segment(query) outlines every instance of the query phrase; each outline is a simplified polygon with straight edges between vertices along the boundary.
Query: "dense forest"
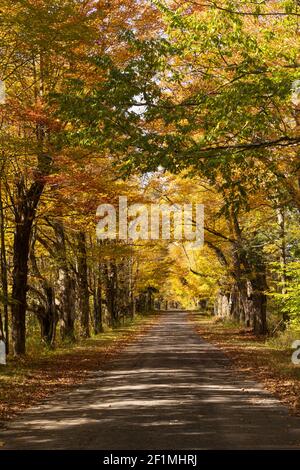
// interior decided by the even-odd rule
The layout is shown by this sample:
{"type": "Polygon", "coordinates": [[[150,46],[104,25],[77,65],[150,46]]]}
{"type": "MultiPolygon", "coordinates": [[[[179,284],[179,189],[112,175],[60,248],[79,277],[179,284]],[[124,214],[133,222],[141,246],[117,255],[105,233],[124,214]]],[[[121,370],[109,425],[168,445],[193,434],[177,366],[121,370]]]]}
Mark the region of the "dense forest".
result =
{"type": "Polygon", "coordinates": [[[300,109],[299,38],[300,5],[298,0],[269,0],[254,2],[243,0],[197,1],[95,0],[2,0],[0,12],[0,216],[1,280],[0,334],[11,356],[25,355],[27,338],[38,334],[45,347],[55,348],[58,343],[101,334],[106,325],[112,328],[137,315],[174,305],[192,309],[200,308],[212,314],[231,319],[250,328],[258,335],[274,334],[287,329],[300,329],[300,250],[299,246],[300,178],[299,150],[300,109]],[[184,241],[154,240],[98,240],[96,234],[96,209],[101,204],[118,204],[118,196],[125,196],[131,204],[204,204],[204,247],[190,250],[184,241]]]}

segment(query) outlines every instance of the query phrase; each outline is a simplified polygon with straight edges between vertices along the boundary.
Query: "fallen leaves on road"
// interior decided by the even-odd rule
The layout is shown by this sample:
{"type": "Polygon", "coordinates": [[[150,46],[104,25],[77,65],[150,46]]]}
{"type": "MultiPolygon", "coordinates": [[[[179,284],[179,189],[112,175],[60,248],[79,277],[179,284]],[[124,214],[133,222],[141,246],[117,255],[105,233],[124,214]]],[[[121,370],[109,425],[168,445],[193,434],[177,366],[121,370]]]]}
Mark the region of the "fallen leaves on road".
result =
{"type": "Polygon", "coordinates": [[[104,370],[109,365],[109,361],[122,352],[128,344],[147,332],[150,327],[158,320],[159,316],[150,316],[142,323],[128,329],[123,328],[111,339],[103,341],[102,336],[100,335],[68,350],[57,351],[48,357],[37,358],[28,357],[10,362],[4,369],[0,370],[0,422],[13,418],[16,414],[50,396],[54,393],[82,383],[92,371],[104,370]]]}
{"type": "Polygon", "coordinates": [[[271,347],[266,343],[265,338],[255,336],[250,329],[234,327],[226,327],[220,323],[216,323],[211,319],[199,315],[191,314],[189,319],[194,322],[196,331],[206,340],[220,347],[231,360],[232,368],[243,373],[249,374],[256,380],[262,383],[266,389],[273,393],[278,398],[288,406],[292,414],[300,415],[300,368],[292,364],[291,359],[291,351],[287,350],[281,350],[271,347]]]}

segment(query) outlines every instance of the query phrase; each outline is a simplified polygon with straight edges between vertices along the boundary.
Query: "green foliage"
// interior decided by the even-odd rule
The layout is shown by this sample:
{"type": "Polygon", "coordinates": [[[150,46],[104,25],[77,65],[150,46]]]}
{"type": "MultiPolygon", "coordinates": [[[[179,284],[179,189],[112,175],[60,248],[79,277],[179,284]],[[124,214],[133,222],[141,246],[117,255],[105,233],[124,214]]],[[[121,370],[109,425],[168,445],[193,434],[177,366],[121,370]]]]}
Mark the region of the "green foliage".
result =
{"type": "Polygon", "coordinates": [[[290,328],[284,331],[278,331],[277,334],[267,340],[266,344],[277,350],[291,350],[291,346],[295,340],[298,340],[300,336],[300,331],[298,325],[298,329],[294,328],[292,329],[290,328]]]}
{"type": "Polygon", "coordinates": [[[300,328],[300,260],[296,260],[291,262],[286,266],[285,271],[287,280],[284,289],[284,293],[272,293],[272,295],[277,301],[281,309],[288,317],[291,328],[300,328]]]}

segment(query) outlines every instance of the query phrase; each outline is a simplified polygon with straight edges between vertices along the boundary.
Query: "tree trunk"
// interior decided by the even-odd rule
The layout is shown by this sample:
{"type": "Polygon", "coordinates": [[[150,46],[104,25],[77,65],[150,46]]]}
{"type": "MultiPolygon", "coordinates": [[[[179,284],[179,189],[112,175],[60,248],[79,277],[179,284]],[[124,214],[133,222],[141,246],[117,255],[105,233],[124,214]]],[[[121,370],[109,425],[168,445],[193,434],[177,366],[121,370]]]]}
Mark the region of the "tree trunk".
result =
{"type": "Polygon", "coordinates": [[[81,231],[78,235],[78,274],[79,296],[80,320],[80,333],[83,338],[87,338],[90,337],[89,319],[90,317],[89,292],[87,259],[86,240],[85,233],[81,231]]]}
{"type": "Polygon", "coordinates": [[[41,330],[41,337],[43,342],[49,346],[54,347],[56,335],[56,328],[58,319],[57,310],[55,303],[55,295],[53,286],[49,286],[44,288],[45,293],[46,297],[46,306],[40,306],[38,313],[38,319],[40,324],[41,330]]]}
{"type": "Polygon", "coordinates": [[[128,284],[129,294],[129,311],[130,317],[132,320],[135,316],[135,300],[134,289],[133,270],[133,263],[132,256],[130,256],[129,261],[129,277],[128,281],[129,285],[128,284]]]}
{"type": "Polygon", "coordinates": [[[60,293],[60,301],[59,305],[60,315],[60,332],[62,340],[67,341],[75,341],[75,331],[74,327],[75,323],[75,282],[72,276],[68,265],[66,244],[64,228],[62,224],[56,222],[53,226],[56,234],[58,251],[59,277],[58,281],[60,293]]]}
{"type": "Polygon", "coordinates": [[[231,289],[229,299],[229,313],[231,318],[240,323],[244,323],[245,319],[244,310],[242,305],[240,296],[238,288],[236,284],[235,282],[231,289]]]}
{"type": "Polygon", "coordinates": [[[6,254],[5,231],[5,226],[3,206],[2,197],[2,182],[0,179],[0,221],[1,243],[1,276],[3,295],[4,322],[4,328],[2,327],[5,341],[6,345],[6,353],[9,354],[9,329],[8,306],[8,280],[7,259],[6,254]]]}
{"type": "Polygon", "coordinates": [[[94,290],[93,296],[94,314],[94,332],[96,335],[103,332],[103,328],[102,307],[102,288],[101,281],[99,278],[96,280],[96,284],[94,290]]]}
{"type": "MultiPolygon", "coordinates": [[[[13,253],[13,269],[12,306],[11,310],[12,318],[12,334],[13,352],[15,356],[25,354],[26,328],[26,302],[28,287],[28,266],[30,246],[30,241],[33,223],[39,201],[45,186],[45,176],[49,173],[52,161],[50,157],[46,154],[41,153],[38,157],[38,169],[36,173],[36,179],[27,190],[22,176],[16,184],[17,191],[16,200],[16,204],[14,208],[15,216],[15,227],[13,253]]],[[[38,138],[42,143],[42,136],[38,138]]],[[[39,130],[43,135],[43,130],[39,130]]]]}
{"type": "Polygon", "coordinates": [[[266,292],[267,288],[266,271],[264,266],[260,265],[260,271],[256,273],[255,277],[251,282],[252,289],[251,300],[252,298],[253,307],[257,313],[254,316],[254,324],[253,326],[255,334],[259,335],[263,335],[267,334],[268,330],[267,323],[267,299],[266,292]]]}
{"type": "Polygon", "coordinates": [[[115,262],[107,262],[105,266],[105,271],[106,293],[106,300],[108,312],[109,312],[111,325],[113,328],[119,326],[118,296],[118,288],[117,271],[117,267],[115,262]]]}
{"type": "Polygon", "coordinates": [[[103,313],[102,292],[103,288],[102,283],[102,265],[100,260],[96,266],[93,278],[94,278],[93,302],[94,318],[94,332],[96,335],[104,331],[103,324],[103,313]]]}
{"type": "Polygon", "coordinates": [[[222,318],[228,318],[230,315],[229,300],[230,296],[229,293],[224,292],[220,290],[217,297],[216,302],[215,311],[216,315],[222,318]]]}
{"type": "Polygon", "coordinates": [[[2,316],[2,312],[0,310],[0,340],[4,341],[5,339],[3,324],[2,316]]]}
{"type": "Polygon", "coordinates": [[[237,217],[233,209],[231,212],[231,221],[236,240],[232,245],[233,251],[233,274],[240,296],[243,309],[245,316],[245,323],[247,327],[252,327],[255,333],[263,335],[267,333],[267,321],[266,316],[267,298],[265,293],[267,288],[266,274],[266,270],[262,252],[258,249],[253,247],[242,236],[237,217]]]}
{"type": "Polygon", "coordinates": [[[60,331],[61,337],[63,341],[68,341],[75,342],[75,331],[74,327],[75,323],[75,282],[69,272],[68,267],[61,267],[59,271],[60,300],[60,331]]]}
{"type": "MultiPolygon", "coordinates": [[[[280,260],[281,272],[280,276],[281,286],[281,292],[284,296],[286,293],[287,280],[286,267],[287,250],[286,245],[286,236],[285,217],[285,213],[283,208],[277,208],[277,219],[279,227],[280,251],[280,260]]],[[[285,325],[289,320],[289,316],[285,311],[283,314],[283,321],[285,325]]]]}
{"type": "MultiPolygon", "coordinates": [[[[31,233],[37,207],[46,184],[46,176],[50,174],[52,163],[52,157],[45,150],[45,142],[48,138],[49,132],[44,123],[37,123],[35,129],[37,166],[34,171],[34,180],[27,189],[24,175],[18,178],[16,185],[16,194],[14,207],[15,227],[13,254],[13,268],[12,305],[11,309],[12,321],[12,334],[13,352],[15,356],[21,355],[25,353],[26,345],[26,303],[28,287],[28,268],[31,233]]],[[[43,71],[43,57],[40,53],[40,75],[38,80],[34,81],[36,104],[43,93],[44,78],[43,71]]],[[[36,63],[33,59],[34,71],[36,75],[36,63]]]]}
{"type": "Polygon", "coordinates": [[[25,353],[26,319],[26,304],[28,275],[28,263],[31,231],[32,227],[33,215],[31,217],[25,209],[20,214],[16,222],[16,227],[14,240],[13,274],[12,303],[12,334],[13,352],[16,357],[25,353]]]}
{"type": "Polygon", "coordinates": [[[237,283],[241,299],[242,306],[245,313],[245,323],[247,327],[252,327],[256,335],[265,335],[267,332],[267,321],[266,316],[267,298],[265,293],[266,287],[266,282],[265,273],[260,273],[253,276],[252,280],[241,281],[237,283]]]}
{"type": "Polygon", "coordinates": [[[49,346],[54,347],[56,335],[56,328],[58,320],[57,308],[55,302],[55,291],[53,287],[41,273],[35,255],[35,246],[36,238],[34,235],[33,238],[30,253],[31,267],[34,274],[37,279],[42,291],[43,292],[31,287],[31,290],[38,293],[38,303],[35,310],[41,329],[41,338],[43,342],[49,346]]]}

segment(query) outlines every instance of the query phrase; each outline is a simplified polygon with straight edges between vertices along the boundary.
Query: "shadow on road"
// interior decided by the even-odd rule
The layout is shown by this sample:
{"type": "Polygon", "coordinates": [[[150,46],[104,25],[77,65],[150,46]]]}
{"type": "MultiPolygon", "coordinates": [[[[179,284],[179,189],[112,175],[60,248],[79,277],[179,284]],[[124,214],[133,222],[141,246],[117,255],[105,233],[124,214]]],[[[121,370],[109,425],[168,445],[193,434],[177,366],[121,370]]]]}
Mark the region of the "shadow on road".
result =
{"type": "Polygon", "coordinates": [[[289,416],[287,409],[258,384],[234,373],[228,366],[228,359],[215,347],[202,340],[187,320],[185,312],[169,312],[163,314],[161,322],[153,327],[149,333],[127,349],[119,358],[110,363],[109,370],[97,373],[87,382],[75,390],[57,395],[43,405],[27,411],[4,432],[5,448],[12,449],[173,449],[295,448],[300,447],[300,419],[289,416]]]}

